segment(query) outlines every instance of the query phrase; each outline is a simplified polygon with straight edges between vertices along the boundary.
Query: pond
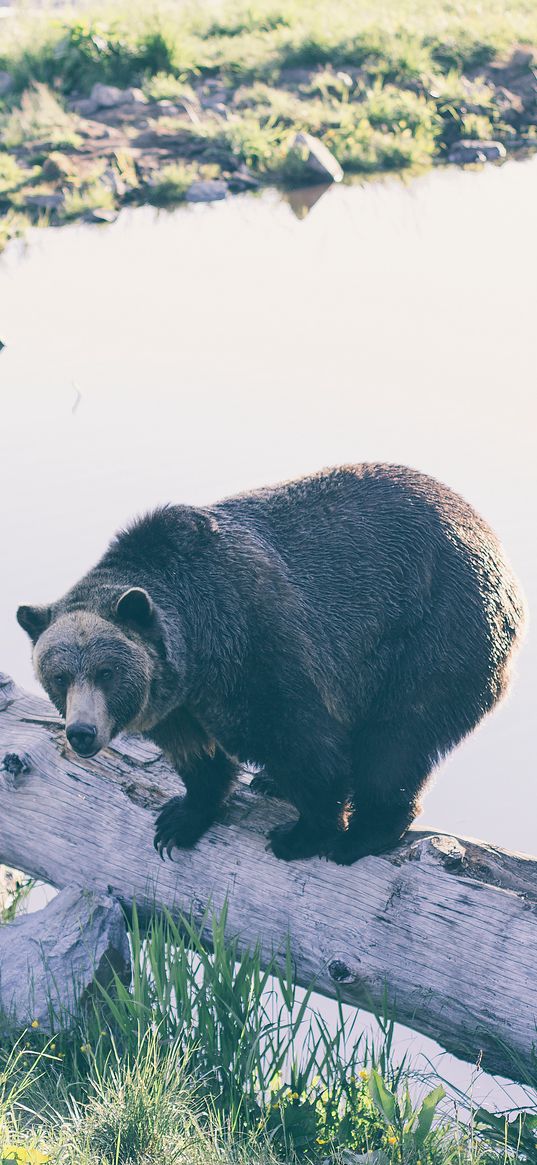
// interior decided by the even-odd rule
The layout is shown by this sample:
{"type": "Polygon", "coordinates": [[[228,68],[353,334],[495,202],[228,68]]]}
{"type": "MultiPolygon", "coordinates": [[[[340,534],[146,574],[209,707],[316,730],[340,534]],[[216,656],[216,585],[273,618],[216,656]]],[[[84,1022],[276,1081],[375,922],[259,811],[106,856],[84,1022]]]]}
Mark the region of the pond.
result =
{"type": "MultiPolygon", "coordinates": [[[[28,247],[14,246],[0,260],[2,426],[0,436],[2,582],[0,667],[34,688],[28,645],[13,616],[18,602],[55,599],[98,557],[112,533],[131,516],[166,499],[203,504],[224,495],[341,462],[379,459],[410,464],[442,478],[474,503],[501,535],[530,602],[536,583],[533,529],[536,465],[534,442],[537,159],[477,171],[437,170],[406,185],[396,179],[328,190],[310,211],[272,192],[164,213],[148,208],[123,212],[114,225],[34,231],[28,247]]],[[[505,704],[443,764],[425,803],[423,823],[535,853],[535,799],[532,720],[536,647],[530,631],[520,656],[512,692],[505,704]]]]}

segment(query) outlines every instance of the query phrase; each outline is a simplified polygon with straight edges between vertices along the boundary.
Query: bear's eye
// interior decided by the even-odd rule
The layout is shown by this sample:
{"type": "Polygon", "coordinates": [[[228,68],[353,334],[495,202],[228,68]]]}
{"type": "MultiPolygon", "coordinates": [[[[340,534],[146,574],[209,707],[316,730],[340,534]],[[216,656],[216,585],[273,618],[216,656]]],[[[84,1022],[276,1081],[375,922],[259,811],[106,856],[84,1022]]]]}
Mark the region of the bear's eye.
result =
{"type": "Polygon", "coordinates": [[[65,691],[68,686],[68,678],[65,673],[56,673],[53,677],[53,681],[55,688],[61,691],[65,691]]]}
{"type": "Polygon", "coordinates": [[[113,677],[113,669],[109,668],[103,668],[98,671],[97,678],[98,682],[106,683],[110,681],[113,677]]]}

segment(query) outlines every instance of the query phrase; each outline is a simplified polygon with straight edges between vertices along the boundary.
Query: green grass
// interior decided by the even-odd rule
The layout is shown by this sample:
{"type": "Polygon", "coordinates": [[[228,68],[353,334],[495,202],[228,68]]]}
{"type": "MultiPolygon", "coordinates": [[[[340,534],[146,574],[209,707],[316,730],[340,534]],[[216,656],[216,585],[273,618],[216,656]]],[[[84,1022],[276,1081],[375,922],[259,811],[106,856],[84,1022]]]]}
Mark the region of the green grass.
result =
{"type": "Polygon", "coordinates": [[[77,147],[82,140],[77,132],[75,119],[67,113],[53,92],[44,84],[35,83],[22,93],[20,104],[14,107],[3,120],[2,131],[2,143],[5,148],[10,149],[36,142],[58,147],[77,147]]]}
{"type": "Polygon", "coordinates": [[[350,1019],[339,1009],[336,1024],[330,1029],[317,1011],[312,993],[296,989],[289,951],[264,970],[258,949],[240,953],[236,943],[224,940],[226,916],[213,920],[210,948],[201,938],[201,926],[186,918],[153,917],[143,932],[134,910],[131,931],[134,977],[130,987],[116,981],[112,991],[101,990],[81,1019],[63,1024],[58,1016],[55,1035],[47,1036],[34,1026],[21,1035],[4,1026],[0,1055],[0,1163],[11,1161],[14,1146],[28,1165],[46,1160],[63,1165],[265,1165],[330,1161],[343,1165],[345,1152],[380,1152],[388,1165],[506,1165],[510,1160],[537,1160],[537,1114],[529,1112],[507,1121],[466,1104],[470,1114],[463,1122],[445,1107],[445,1091],[436,1078],[417,1081],[408,1062],[396,1063],[393,1054],[393,1021],[381,1016],[377,1044],[361,1036],[359,1012],[350,1019]]]}
{"type": "Polygon", "coordinates": [[[29,225],[29,218],[25,215],[11,209],[0,216],[0,254],[5,248],[9,242],[24,235],[29,225]]]}
{"type": "Polygon", "coordinates": [[[93,210],[114,210],[115,202],[112,191],[106,188],[103,183],[97,180],[91,180],[82,183],[66,191],[62,212],[62,216],[67,220],[76,219],[93,210]]]}
{"type": "MultiPolygon", "coordinates": [[[[209,0],[196,4],[158,0],[152,5],[97,4],[80,12],[26,16],[23,4],[18,18],[0,22],[0,68],[11,72],[14,85],[0,105],[1,148],[13,152],[17,164],[24,165],[30,148],[43,159],[49,149],[79,150],[84,124],[68,109],[70,99],[87,96],[95,82],[142,86],[150,102],[165,100],[179,103],[179,114],[167,124],[156,118],[149,131],[168,131],[168,146],[152,182],[144,180],[143,161],[126,198],[157,202],[170,205],[183,199],[189,166],[215,164],[224,177],[246,163],[261,182],[292,186],[312,181],[301,153],[292,145],[297,131],[304,130],[320,138],[333,152],[347,174],[419,169],[445,157],[452,143],[465,137],[495,137],[508,146],[537,145],[537,114],[506,109],[501,84],[488,67],[495,58],[507,60],[517,45],[537,45],[537,7],[533,0],[516,0],[508,6],[497,0],[483,6],[476,0],[449,0],[435,6],[425,0],[327,0],[209,0]],[[216,83],[226,116],[204,105],[204,83],[216,83]]],[[[76,195],[68,200],[71,216],[84,213],[88,205],[76,195]]],[[[130,131],[125,127],[119,148],[133,159],[130,131]]],[[[20,201],[7,190],[2,203],[16,210],[20,201]]],[[[107,166],[110,162],[105,138],[101,147],[107,166]]],[[[152,116],[150,105],[139,117],[152,116]]]]}
{"type": "Polygon", "coordinates": [[[195,168],[182,162],[176,162],[163,166],[158,172],[157,176],[148,193],[148,201],[158,206],[172,205],[184,200],[188,190],[198,173],[195,168]]]}
{"type": "Polygon", "coordinates": [[[89,89],[95,80],[107,80],[120,84],[138,83],[159,73],[190,76],[217,71],[228,78],[274,76],[283,68],[326,64],[338,68],[363,65],[391,80],[409,80],[455,68],[459,71],[486,64],[492,56],[518,42],[537,42],[537,13],[532,0],[515,0],[508,6],[493,0],[485,8],[475,0],[432,5],[426,0],[381,0],[373,7],[364,0],[313,0],[307,5],[300,0],[259,0],[237,3],[175,5],[162,2],[157,6],[95,6],[62,24],[60,19],[31,20],[25,32],[3,32],[5,45],[0,61],[12,67],[20,90],[32,80],[60,85],[64,92],[89,89]]]}

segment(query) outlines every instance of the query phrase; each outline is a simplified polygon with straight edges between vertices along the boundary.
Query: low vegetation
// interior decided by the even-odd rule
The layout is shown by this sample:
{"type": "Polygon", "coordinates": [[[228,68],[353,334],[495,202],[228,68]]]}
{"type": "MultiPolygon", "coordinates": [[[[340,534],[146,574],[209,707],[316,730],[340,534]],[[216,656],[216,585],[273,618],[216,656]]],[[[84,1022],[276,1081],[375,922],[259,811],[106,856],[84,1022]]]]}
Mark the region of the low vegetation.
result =
{"type": "Polygon", "coordinates": [[[464,1100],[465,1119],[458,1119],[439,1079],[418,1079],[405,1059],[397,1064],[393,1052],[393,1024],[387,1016],[380,1018],[377,1045],[360,1035],[359,1014],[350,1019],[340,1010],[332,1030],[316,1010],[313,994],[295,988],[290,955],[263,971],[258,950],[240,954],[236,944],[224,941],[225,918],[213,921],[211,951],[202,940],[200,928],[186,918],[152,917],[143,933],[135,910],[130,924],[135,979],[128,986],[117,980],[110,991],[101,989],[81,1020],[58,1016],[55,1034],[44,1034],[35,1022],[21,1035],[4,1026],[0,1057],[0,1161],[2,1165],[52,1163],[71,1165],[267,1165],[298,1163],[345,1165],[364,1152],[380,1165],[504,1165],[511,1161],[537,1161],[537,1113],[531,1109],[508,1118],[473,1110],[470,1098],[464,1100]]]}
{"type": "Polygon", "coordinates": [[[462,139],[495,138],[510,152],[531,148],[537,142],[536,7],[532,0],[514,0],[508,7],[494,0],[484,8],[474,0],[433,6],[424,0],[381,0],[373,9],[362,0],[310,0],[228,0],[178,6],[161,1],[158,5],[73,10],[67,14],[20,15],[0,22],[0,93],[1,163],[17,167],[18,182],[0,186],[0,212],[21,211],[37,219],[44,210],[34,192],[51,195],[48,218],[57,223],[95,211],[101,190],[103,209],[143,200],[171,204],[184,198],[190,183],[210,166],[233,192],[265,183],[301,185],[312,181],[305,153],[293,144],[297,131],[307,131],[329,147],[347,175],[422,167],[448,157],[451,146],[462,139]],[[85,172],[101,160],[103,172],[118,170],[117,154],[130,158],[131,180],[106,180],[91,191],[90,207],[75,188],[88,183],[85,172]],[[132,100],[100,105],[90,98],[96,83],[133,90],[132,100]],[[37,172],[52,150],[64,152],[72,171],[47,178],[37,172]]]}

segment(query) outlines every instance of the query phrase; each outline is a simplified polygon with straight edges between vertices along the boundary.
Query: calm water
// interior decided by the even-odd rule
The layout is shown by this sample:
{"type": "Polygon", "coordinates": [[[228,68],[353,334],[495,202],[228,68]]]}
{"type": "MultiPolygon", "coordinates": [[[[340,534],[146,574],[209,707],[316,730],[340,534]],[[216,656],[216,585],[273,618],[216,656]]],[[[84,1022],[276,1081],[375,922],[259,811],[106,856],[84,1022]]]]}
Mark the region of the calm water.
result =
{"type": "MultiPolygon", "coordinates": [[[[406,186],[396,180],[328,191],[302,222],[276,193],[160,214],[150,209],[126,212],[113,227],[77,227],[35,232],[27,249],[15,248],[0,260],[2,426],[0,440],[2,582],[0,667],[33,686],[28,644],[13,617],[18,602],[54,599],[97,558],[115,528],[133,514],[165,499],[197,503],[339,462],[381,459],[411,464],[447,480],[479,508],[503,537],[531,604],[537,581],[534,531],[535,459],[536,160],[475,172],[437,171],[406,186]]],[[[424,823],[535,853],[535,788],[532,720],[536,646],[530,628],[508,702],[444,764],[426,801],[424,823]]]]}

